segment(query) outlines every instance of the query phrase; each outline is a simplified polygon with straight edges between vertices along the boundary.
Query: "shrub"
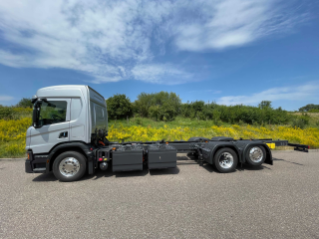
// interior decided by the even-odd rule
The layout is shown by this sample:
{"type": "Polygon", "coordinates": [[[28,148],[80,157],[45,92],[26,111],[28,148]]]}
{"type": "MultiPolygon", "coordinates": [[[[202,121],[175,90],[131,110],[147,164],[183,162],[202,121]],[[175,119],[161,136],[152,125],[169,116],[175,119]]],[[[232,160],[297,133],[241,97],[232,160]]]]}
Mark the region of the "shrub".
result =
{"type": "Polygon", "coordinates": [[[271,109],[272,108],[271,103],[271,101],[262,101],[259,105],[258,107],[262,109],[271,109]]]}
{"type": "Polygon", "coordinates": [[[205,120],[206,118],[205,113],[201,111],[199,111],[196,113],[197,119],[201,120],[205,120]]]}
{"type": "Polygon", "coordinates": [[[134,108],[136,108],[137,113],[142,117],[147,117],[163,121],[173,120],[180,112],[181,105],[181,101],[179,97],[174,93],[170,93],[161,91],[163,92],[150,94],[142,93],[140,94],[134,104],[134,108]]]}
{"type": "Polygon", "coordinates": [[[222,125],[222,121],[218,120],[214,120],[214,125],[219,126],[221,126],[222,125]]]}
{"type": "Polygon", "coordinates": [[[108,115],[110,119],[121,119],[129,117],[131,117],[133,113],[133,108],[131,103],[129,99],[123,94],[119,94],[111,97],[106,100],[108,115]]]}
{"type": "Polygon", "coordinates": [[[140,117],[136,117],[135,120],[136,125],[143,125],[142,120],[140,117]]]}
{"type": "Polygon", "coordinates": [[[292,127],[296,127],[302,129],[304,129],[308,124],[309,126],[309,122],[310,118],[309,120],[310,117],[307,115],[301,115],[303,116],[296,117],[296,118],[292,120],[292,127]]]}
{"type": "Polygon", "coordinates": [[[13,117],[13,111],[12,107],[8,107],[2,106],[0,108],[0,119],[12,119],[13,117]]]}
{"type": "Polygon", "coordinates": [[[212,113],[212,117],[214,121],[219,121],[220,119],[221,114],[220,111],[216,110],[213,110],[212,113]]]}
{"type": "Polygon", "coordinates": [[[307,104],[306,106],[299,108],[299,111],[302,112],[319,112],[319,103],[318,105],[312,104],[307,104]]]}
{"type": "Polygon", "coordinates": [[[29,108],[33,108],[33,105],[31,101],[31,98],[22,98],[16,106],[18,107],[29,108]]]}

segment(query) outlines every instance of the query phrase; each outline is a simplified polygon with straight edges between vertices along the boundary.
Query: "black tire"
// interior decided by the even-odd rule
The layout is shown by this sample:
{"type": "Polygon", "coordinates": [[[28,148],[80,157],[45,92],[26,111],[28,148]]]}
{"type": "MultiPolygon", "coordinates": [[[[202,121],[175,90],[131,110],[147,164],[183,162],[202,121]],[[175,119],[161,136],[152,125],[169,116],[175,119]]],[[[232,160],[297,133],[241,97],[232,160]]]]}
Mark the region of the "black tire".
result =
{"type": "Polygon", "coordinates": [[[56,178],[60,180],[60,181],[69,182],[78,180],[83,177],[86,172],[87,165],[86,164],[86,159],[84,155],[78,152],[74,151],[66,151],[68,152],[64,152],[57,156],[53,164],[53,172],[56,178]],[[73,158],[77,160],[79,165],[79,169],[78,172],[71,176],[66,176],[61,173],[59,167],[61,162],[67,158],[73,158]]]}
{"type": "Polygon", "coordinates": [[[221,148],[215,153],[214,158],[214,164],[217,169],[220,173],[227,173],[235,171],[236,168],[238,163],[238,158],[236,153],[233,149],[229,148],[221,148]],[[228,164],[229,167],[223,166],[219,163],[225,159],[227,161],[231,162],[231,161],[233,162],[228,164]],[[227,153],[232,156],[232,160],[225,158],[226,153],[227,153]]]}
{"type": "Polygon", "coordinates": [[[248,147],[245,153],[245,158],[247,163],[252,166],[259,166],[263,164],[266,158],[266,151],[264,147],[260,145],[256,145],[248,147]],[[255,160],[253,160],[250,156],[250,152],[253,148],[260,149],[261,154],[262,153],[261,157],[262,155],[261,159],[255,160]]]}

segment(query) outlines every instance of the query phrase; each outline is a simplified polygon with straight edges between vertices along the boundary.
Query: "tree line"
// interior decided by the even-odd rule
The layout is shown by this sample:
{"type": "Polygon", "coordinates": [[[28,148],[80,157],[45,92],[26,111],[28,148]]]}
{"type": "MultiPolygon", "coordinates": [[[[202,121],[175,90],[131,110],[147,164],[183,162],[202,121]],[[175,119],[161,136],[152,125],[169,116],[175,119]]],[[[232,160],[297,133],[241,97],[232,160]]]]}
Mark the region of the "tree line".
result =
{"type": "Polygon", "coordinates": [[[314,104],[307,104],[307,105],[300,108],[299,109],[300,112],[319,112],[319,103],[318,105],[314,104]]]}
{"type": "Polygon", "coordinates": [[[286,124],[291,123],[296,126],[303,127],[309,123],[309,118],[307,115],[297,116],[291,114],[280,107],[276,109],[273,108],[270,101],[262,101],[257,107],[251,106],[239,105],[231,106],[219,105],[213,102],[211,103],[206,103],[203,101],[199,101],[182,103],[178,95],[172,92],[170,93],[161,91],[163,92],[149,94],[145,93],[141,93],[134,102],[131,102],[127,96],[123,94],[118,94],[111,97],[106,100],[110,120],[111,119],[123,119],[135,116],[150,118],[159,121],[168,121],[173,120],[177,116],[181,116],[187,118],[202,120],[212,120],[216,122],[239,123],[256,124],[260,125],[269,124],[286,124]]]}

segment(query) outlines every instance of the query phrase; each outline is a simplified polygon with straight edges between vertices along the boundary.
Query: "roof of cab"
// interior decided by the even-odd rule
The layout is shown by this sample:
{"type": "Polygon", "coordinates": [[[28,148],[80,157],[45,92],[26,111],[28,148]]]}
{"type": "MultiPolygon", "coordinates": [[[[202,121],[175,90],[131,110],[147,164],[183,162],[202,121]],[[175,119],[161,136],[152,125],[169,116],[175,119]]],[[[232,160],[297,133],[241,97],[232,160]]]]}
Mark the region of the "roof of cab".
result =
{"type": "Polygon", "coordinates": [[[88,90],[92,90],[93,91],[104,99],[104,97],[94,90],[88,86],[86,85],[56,85],[58,86],[53,86],[42,88],[37,91],[37,97],[78,97],[87,96],[88,92],[88,90]]]}

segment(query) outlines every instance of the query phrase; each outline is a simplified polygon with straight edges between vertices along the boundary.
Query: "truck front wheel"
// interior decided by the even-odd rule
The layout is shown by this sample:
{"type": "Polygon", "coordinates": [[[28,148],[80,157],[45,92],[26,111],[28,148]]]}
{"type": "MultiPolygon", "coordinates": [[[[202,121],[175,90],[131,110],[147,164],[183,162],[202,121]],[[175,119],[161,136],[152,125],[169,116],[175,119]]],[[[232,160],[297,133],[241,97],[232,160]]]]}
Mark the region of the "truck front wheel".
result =
{"type": "Polygon", "coordinates": [[[75,151],[68,151],[62,153],[58,155],[53,164],[53,172],[56,178],[60,180],[61,181],[69,182],[78,180],[83,177],[86,171],[86,160],[84,155],[75,151]]]}

